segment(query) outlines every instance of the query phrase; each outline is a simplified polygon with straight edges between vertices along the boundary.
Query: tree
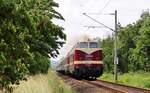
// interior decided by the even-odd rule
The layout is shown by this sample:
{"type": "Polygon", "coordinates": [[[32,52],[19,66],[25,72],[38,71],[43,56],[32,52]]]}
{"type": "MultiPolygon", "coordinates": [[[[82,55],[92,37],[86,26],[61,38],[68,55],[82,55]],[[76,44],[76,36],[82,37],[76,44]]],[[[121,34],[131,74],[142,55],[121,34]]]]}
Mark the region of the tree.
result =
{"type": "MultiPolygon", "coordinates": [[[[141,14],[141,18],[134,23],[128,25],[124,27],[121,27],[121,25],[118,26],[118,55],[117,55],[119,58],[118,70],[123,73],[125,73],[129,71],[136,71],[141,70],[146,71],[150,71],[150,35],[150,16],[149,12],[146,11],[141,14]]],[[[112,38],[109,37],[103,40],[103,47],[104,57],[103,61],[104,61],[105,70],[109,72],[112,71],[113,63],[113,52],[112,54],[113,48],[113,42],[112,38]]]]}
{"type": "Polygon", "coordinates": [[[103,57],[104,55],[103,59],[104,67],[105,71],[110,72],[114,71],[113,70],[113,50],[114,52],[113,48],[114,48],[113,38],[109,36],[107,38],[102,41],[103,53],[103,57]]]}
{"type": "Polygon", "coordinates": [[[66,40],[66,35],[61,31],[65,30],[61,27],[53,23],[52,20],[54,18],[64,20],[62,16],[58,12],[54,10],[54,7],[58,7],[58,4],[56,3],[52,0],[0,0],[0,53],[0,87],[10,91],[11,93],[12,89],[11,85],[15,84],[19,84],[19,81],[25,79],[27,75],[32,73],[33,70],[31,68],[39,65],[43,65],[43,67],[39,69],[37,67],[37,72],[44,72],[48,70],[48,66],[49,66],[48,62],[49,54],[53,57],[57,56],[58,54],[58,49],[63,45],[65,40],[66,40]],[[42,60],[36,60],[39,58],[43,58],[44,61],[45,59],[45,63],[44,64],[42,60]],[[42,69],[45,68],[47,69],[42,69]]]}
{"type": "Polygon", "coordinates": [[[118,35],[119,39],[119,48],[120,52],[119,59],[119,68],[121,72],[128,72],[128,68],[129,66],[129,70],[135,71],[139,70],[143,70],[148,71],[149,69],[149,61],[150,63],[149,56],[147,54],[148,52],[144,50],[148,50],[143,46],[148,46],[150,43],[149,39],[150,37],[150,31],[149,27],[150,21],[150,16],[148,12],[144,12],[141,16],[141,17],[136,23],[130,24],[125,27],[121,28],[118,35]]]}
{"type": "Polygon", "coordinates": [[[150,38],[149,40],[150,36],[150,27],[149,29],[150,23],[150,16],[149,12],[144,12],[141,17],[142,22],[141,23],[141,27],[139,29],[139,34],[141,34],[137,37],[136,42],[136,47],[137,48],[133,49],[133,53],[132,53],[131,57],[133,57],[133,59],[134,59],[137,64],[138,62],[138,68],[135,69],[140,69],[146,71],[150,71],[150,56],[148,54],[149,51],[148,50],[149,48],[145,46],[149,46],[150,44],[150,38]]]}
{"type": "Polygon", "coordinates": [[[119,58],[119,62],[118,67],[121,72],[124,72],[122,73],[128,72],[128,65],[130,64],[129,60],[129,56],[131,53],[131,51],[130,50],[134,48],[135,48],[134,36],[135,38],[137,34],[138,33],[134,25],[130,24],[125,27],[121,27],[119,30],[118,35],[118,44],[119,52],[118,56],[119,58]]]}

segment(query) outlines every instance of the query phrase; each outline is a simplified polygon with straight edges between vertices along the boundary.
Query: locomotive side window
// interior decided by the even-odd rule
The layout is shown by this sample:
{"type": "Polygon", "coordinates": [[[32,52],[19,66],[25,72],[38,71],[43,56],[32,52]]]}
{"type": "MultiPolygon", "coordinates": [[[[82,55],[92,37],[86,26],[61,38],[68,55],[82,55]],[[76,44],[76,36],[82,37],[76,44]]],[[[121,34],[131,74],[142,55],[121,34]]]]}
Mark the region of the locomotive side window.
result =
{"type": "Polygon", "coordinates": [[[96,42],[90,42],[89,44],[89,48],[98,48],[98,43],[96,42]]]}
{"type": "Polygon", "coordinates": [[[82,48],[88,48],[88,42],[80,42],[79,46],[77,47],[82,48]]]}

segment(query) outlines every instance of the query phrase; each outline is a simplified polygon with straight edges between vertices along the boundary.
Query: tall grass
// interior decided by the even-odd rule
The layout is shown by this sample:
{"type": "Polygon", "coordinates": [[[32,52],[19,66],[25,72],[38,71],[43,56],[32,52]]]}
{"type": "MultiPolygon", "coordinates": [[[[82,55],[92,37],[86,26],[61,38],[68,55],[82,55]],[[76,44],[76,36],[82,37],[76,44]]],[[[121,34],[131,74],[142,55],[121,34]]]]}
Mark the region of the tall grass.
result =
{"type": "Polygon", "coordinates": [[[14,90],[14,93],[53,93],[50,91],[52,91],[48,84],[48,79],[47,75],[35,75],[37,76],[30,77],[29,76],[28,81],[24,81],[20,83],[22,84],[14,90]]]}
{"type": "Polygon", "coordinates": [[[73,93],[71,89],[72,88],[64,84],[64,82],[58,77],[57,76],[54,72],[50,71],[49,71],[47,75],[44,75],[42,74],[30,77],[29,77],[28,81],[25,81],[21,82],[21,85],[15,89],[13,93],[73,93]]]}
{"type": "Polygon", "coordinates": [[[52,89],[52,93],[74,93],[71,88],[71,87],[66,85],[63,81],[64,80],[62,80],[58,77],[55,75],[53,71],[49,71],[48,77],[50,77],[48,81],[48,82],[52,89]],[[50,76],[53,75],[55,76],[50,76]]]}
{"type": "MultiPolygon", "coordinates": [[[[122,84],[126,84],[127,85],[139,87],[146,88],[150,88],[150,73],[146,72],[141,72],[143,71],[139,72],[132,72],[124,74],[118,74],[118,83],[122,84]]],[[[114,75],[109,73],[104,73],[103,76],[102,76],[98,79],[105,80],[109,81],[114,82],[114,77],[113,79],[114,75]]]]}

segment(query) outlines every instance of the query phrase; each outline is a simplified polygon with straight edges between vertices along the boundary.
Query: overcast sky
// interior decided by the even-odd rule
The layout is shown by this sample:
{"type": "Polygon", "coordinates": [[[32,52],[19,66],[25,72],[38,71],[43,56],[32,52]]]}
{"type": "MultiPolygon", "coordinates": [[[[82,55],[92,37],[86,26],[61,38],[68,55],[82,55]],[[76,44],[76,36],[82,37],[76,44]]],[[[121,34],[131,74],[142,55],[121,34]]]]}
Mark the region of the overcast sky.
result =
{"type": "Polygon", "coordinates": [[[120,22],[122,26],[125,26],[130,23],[136,22],[136,20],[138,20],[143,10],[146,10],[150,8],[150,0],[53,0],[58,3],[59,3],[59,8],[56,10],[58,11],[62,14],[66,21],[54,20],[57,24],[62,26],[65,28],[64,33],[66,33],[67,37],[67,42],[64,47],[60,50],[60,55],[56,60],[60,59],[61,57],[66,55],[71,48],[75,43],[76,42],[85,35],[87,35],[91,37],[99,37],[103,39],[104,38],[109,34],[112,34],[110,30],[106,28],[88,28],[84,26],[100,26],[100,25],[83,15],[83,13],[87,13],[90,16],[94,18],[100,22],[103,23],[111,28],[114,28],[114,16],[112,15],[106,15],[112,12],[113,14],[116,9],[118,12],[118,22],[120,22]]]}

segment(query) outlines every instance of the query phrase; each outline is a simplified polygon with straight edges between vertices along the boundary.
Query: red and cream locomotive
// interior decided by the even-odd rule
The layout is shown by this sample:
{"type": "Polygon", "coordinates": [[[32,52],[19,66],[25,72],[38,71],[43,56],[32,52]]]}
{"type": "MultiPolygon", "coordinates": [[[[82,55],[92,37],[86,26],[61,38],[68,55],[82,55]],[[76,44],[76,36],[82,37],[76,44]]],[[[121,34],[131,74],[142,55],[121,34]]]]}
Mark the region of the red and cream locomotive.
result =
{"type": "Polygon", "coordinates": [[[65,58],[62,58],[60,63],[57,67],[57,70],[60,72],[62,72],[66,74],[70,74],[76,76],[78,78],[91,78],[95,79],[100,76],[102,75],[103,71],[102,53],[102,48],[100,48],[100,44],[97,42],[93,40],[87,40],[89,41],[79,42],[76,44],[75,45],[67,55],[65,58]]]}

